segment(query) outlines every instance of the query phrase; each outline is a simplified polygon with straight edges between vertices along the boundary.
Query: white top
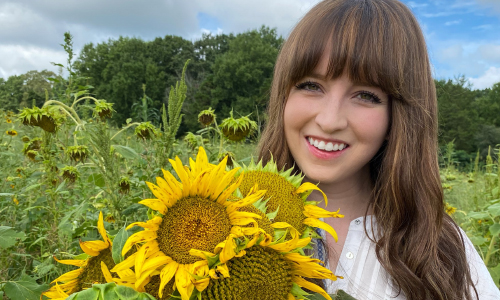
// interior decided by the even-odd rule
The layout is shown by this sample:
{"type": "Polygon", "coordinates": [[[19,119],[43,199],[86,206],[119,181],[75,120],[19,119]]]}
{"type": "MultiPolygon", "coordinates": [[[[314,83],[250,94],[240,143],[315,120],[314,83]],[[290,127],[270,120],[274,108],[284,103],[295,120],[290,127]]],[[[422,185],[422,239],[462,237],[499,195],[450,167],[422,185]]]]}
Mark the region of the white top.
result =
{"type": "MultiPolygon", "coordinates": [[[[326,289],[329,294],[333,294],[340,288],[358,300],[379,299],[385,300],[394,299],[407,299],[402,291],[398,296],[398,290],[392,282],[390,276],[381,265],[376,256],[375,245],[368,237],[365,232],[363,223],[364,217],[360,217],[351,221],[345,243],[334,275],[345,277],[342,279],[337,279],[337,281],[325,281],[326,285],[326,289]]],[[[500,291],[495,285],[483,261],[475,249],[470,240],[462,230],[461,232],[465,243],[466,253],[470,266],[472,278],[478,293],[480,300],[500,300],[500,291]]],[[[375,225],[375,220],[372,221],[372,216],[368,215],[366,219],[367,232],[371,234],[372,223],[375,225]]],[[[320,230],[325,241],[324,231],[320,230]]],[[[322,259],[321,249],[318,257],[322,259]]]]}

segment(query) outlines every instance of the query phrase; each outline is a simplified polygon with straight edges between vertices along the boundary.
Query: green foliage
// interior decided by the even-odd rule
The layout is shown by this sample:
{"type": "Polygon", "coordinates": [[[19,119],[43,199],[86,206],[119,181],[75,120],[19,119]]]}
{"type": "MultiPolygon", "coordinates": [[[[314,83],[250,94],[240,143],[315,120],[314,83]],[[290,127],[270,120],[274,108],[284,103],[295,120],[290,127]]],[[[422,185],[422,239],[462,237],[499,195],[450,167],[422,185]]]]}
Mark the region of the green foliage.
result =
{"type": "Polygon", "coordinates": [[[22,232],[16,232],[12,227],[4,226],[0,226],[0,248],[8,248],[14,245],[18,239],[24,240],[27,236],[22,232]]]}
{"type": "Polygon", "coordinates": [[[41,299],[41,293],[48,289],[48,284],[39,285],[36,280],[25,274],[22,274],[18,281],[10,281],[6,282],[3,288],[7,296],[12,300],[37,300],[41,299]]]}
{"type": "Polygon", "coordinates": [[[90,288],[74,294],[67,298],[69,300],[155,300],[155,298],[148,294],[135,291],[134,289],[128,287],[117,285],[114,283],[109,283],[105,284],[95,284],[90,288]]]}

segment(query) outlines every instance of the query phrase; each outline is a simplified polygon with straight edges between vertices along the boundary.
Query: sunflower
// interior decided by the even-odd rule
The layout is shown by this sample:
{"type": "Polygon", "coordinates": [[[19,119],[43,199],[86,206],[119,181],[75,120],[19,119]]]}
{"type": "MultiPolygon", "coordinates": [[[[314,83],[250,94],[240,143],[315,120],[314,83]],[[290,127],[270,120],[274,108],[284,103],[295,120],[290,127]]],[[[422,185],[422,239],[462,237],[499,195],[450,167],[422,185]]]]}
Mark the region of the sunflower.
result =
{"type": "Polygon", "coordinates": [[[223,120],[220,126],[222,130],[223,135],[228,139],[232,141],[241,141],[243,140],[257,130],[257,124],[253,121],[248,118],[249,115],[241,117],[237,119],[234,119],[232,110],[229,117],[223,120]]]}
{"type": "Polygon", "coordinates": [[[273,241],[267,237],[262,239],[250,248],[246,250],[246,255],[239,257],[235,257],[226,263],[227,271],[232,275],[218,278],[210,274],[213,279],[202,293],[202,299],[214,300],[227,299],[268,300],[281,299],[285,300],[302,299],[307,294],[302,288],[319,293],[327,299],[331,300],[327,293],[320,287],[308,281],[304,277],[311,278],[336,280],[337,278],[331,271],[320,265],[320,260],[301,255],[298,251],[310,243],[311,237],[299,238],[299,232],[290,225],[283,222],[278,222],[271,225],[277,229],[288,229],[293,239],[288,241],[281,239],[273,241]]]}
{"type": "Polygon", "coordinates": [[[233,257],[244,255],[244,250],[249,241],[243,238],[247,235],[252,235],[260,231],[254,218],[261,218],[257,214],[237,210],[241,207],[249,205],[260,199],[265,192],[252,188],[243,199],[235,201],[227,200],[239,186],[244,176],[234,180],[237,169],[226,172],[226,158],[216,166],[210,165],[204,149],[200,146],[196,161],[190,160],[190,169],[184,166],[178,157],[170,161],[179,178],[180,182],[168,171],[163,170],[164,178],[157,178],[157,185],[146,182],[157,199],[146,199],[139,202],[162,215],[145,222],[130,223],[129,228],[136,225],[146,229],[129,237],[122,250],[123,255],[135,244],[144,243],[137,253],[135,259],[128,258],[111,270],[113,272],[134,264],[135,268],[135,289],[142,288],[147,278],[158,272],[160,273],[159,297],[163,297],[163,288],[171,281],[183,300],[187,300],[195,289],[200,292],[208,285],[209,277],[208,258],[217,256],[222,265],[233,257]],[[253,227],[241,227],[252,223],[253,227]]]}
{"type": "Polygon", "coordinates": [[[214,122],[216,117],[215,112],[211,107],[209,109],[201,111],[198,115],[198,120],[202,125],[206,127],[210,125],[214,122]]]}
{"type": "Polygon", "coordinates": [[[18,132],[17,134],[17,131],[13,130],[9,130],[5,132],[7,133],[6,134],[10,136],[17,136],[18,132]]]}
{"type": "Polygon", "coordinates": [[[6,122],[10,124],[11,122],[12,124],[12,120],[10,118],[6,118],[6,122]]]}
{"type": "Polygon", "coordinates": [[[293,168],[283,171],[279,171],[275,162],[271,160],[264,167],[261,160],[257,165],[252,160],[249,166],[244,166],[242,173],[245,175],[239,188],[242,194],[247,193],[256,184],[261,188],[267,191],[264,198],[269,199],[267,203],[267,208],[271,211],[277,211],[277,214],[273,221],[276,222],[285,222],[291,225],[296,229],[304,236],[311,236],[318,237],[313,228],[320,228],[325,230],[331,234],[337,242],[337,235],[334,229],[329,225],[319,220],[319,218],[333,217],[340,218],[344,217],[338,211],[334,212],[328,211],[317,206],[317,202],[307,201],[307,198],[311,191],[316,190],[322,193],[326,205],[327,201],[326,195],[314,184],[307,182],[301,184],[303,177],[298,175],[292,175],[293,168]]]}
{"type": "Polygon", "coordinates": [[[78,269],[65,273],[51,282],[57,284],[42,294],[51,299],[64,299],[73,293],[89,288],[94,283],[105,283],[106,281],[103,273],[101,269],[101,262],[113,267],[115,264],[113,260],[111,251],[112,247],[112,242],[108,237],[103,224],[103,215],[100,211],[98,222],[98,230],[104,241],[99,240],[93,241],[80,241],[80,247],[89,257],[85,259],[71,260],[59,260],[54,256],[55,260],[60,263],[80,267],[78,269]]]}

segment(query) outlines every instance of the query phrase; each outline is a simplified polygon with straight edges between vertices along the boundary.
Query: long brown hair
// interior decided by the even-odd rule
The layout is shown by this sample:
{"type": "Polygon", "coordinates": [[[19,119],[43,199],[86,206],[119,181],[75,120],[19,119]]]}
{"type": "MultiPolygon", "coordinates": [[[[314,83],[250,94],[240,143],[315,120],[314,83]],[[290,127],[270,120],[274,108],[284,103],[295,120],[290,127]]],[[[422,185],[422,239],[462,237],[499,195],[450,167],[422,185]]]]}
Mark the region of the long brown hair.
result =
{"type": "Polygon", "coordinates": [[[424,37],[416,19],[408,8],[398,0],[326,0],[316,5],[296,26],[282,47],[276,63],[268,111],[269,118],[259,144],[259,154],[265,163],[273,156],[280,168],[293,166],[294,162],[285,139],[283,119],[284,110],[290,89],[302,78],[312,73],[326,48],[331,50],[327,76],[334,79],[345,73],[352,81],[378,86],[389,95],[391,112],[390,129],[387,140],[369,165],[374,187],[370,204],[381,232],[380,237],[376,241],[376,253],[379,261],[408,299],[472,299],[472,290],[478,297],[471,278],[463,241],[458,227],[444,212],[443,194],[440,181],[437,153],[437,99],[424,37]]]}

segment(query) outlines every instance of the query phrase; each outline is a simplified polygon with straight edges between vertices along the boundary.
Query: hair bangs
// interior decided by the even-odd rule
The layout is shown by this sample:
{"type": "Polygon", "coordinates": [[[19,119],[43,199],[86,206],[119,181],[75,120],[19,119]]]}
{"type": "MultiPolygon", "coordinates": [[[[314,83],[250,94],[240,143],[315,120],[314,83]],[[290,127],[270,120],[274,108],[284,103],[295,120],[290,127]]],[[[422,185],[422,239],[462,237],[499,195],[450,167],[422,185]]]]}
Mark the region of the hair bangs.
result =
{"type": "Polygon", "coordinates": [[[318,18],[305,19],[304,22],[298,24],[294,34],[292,44],[296,45],[291,54],[290,62],[294,62],[290,67],[289,88],[305,76],[312,74],[323,55],[329,55],[327,77],[333,79],[337,78],[344,74],[352,81],[361,84],[379,87],[394,98],[400,98],[402,87],[404,83],[404,72],[407,60],[405,48],[407,44],[402,24],[394,11],[387,8],[383,0],[378,2],[373,1],[354,0],[339,2],[335,1],[327,4],[338,6],[334,9],[325,9],[321,7],[321,11],[313,12],[318,18]],[[329,15],[320,15],[328,10],[329,15]]]}

